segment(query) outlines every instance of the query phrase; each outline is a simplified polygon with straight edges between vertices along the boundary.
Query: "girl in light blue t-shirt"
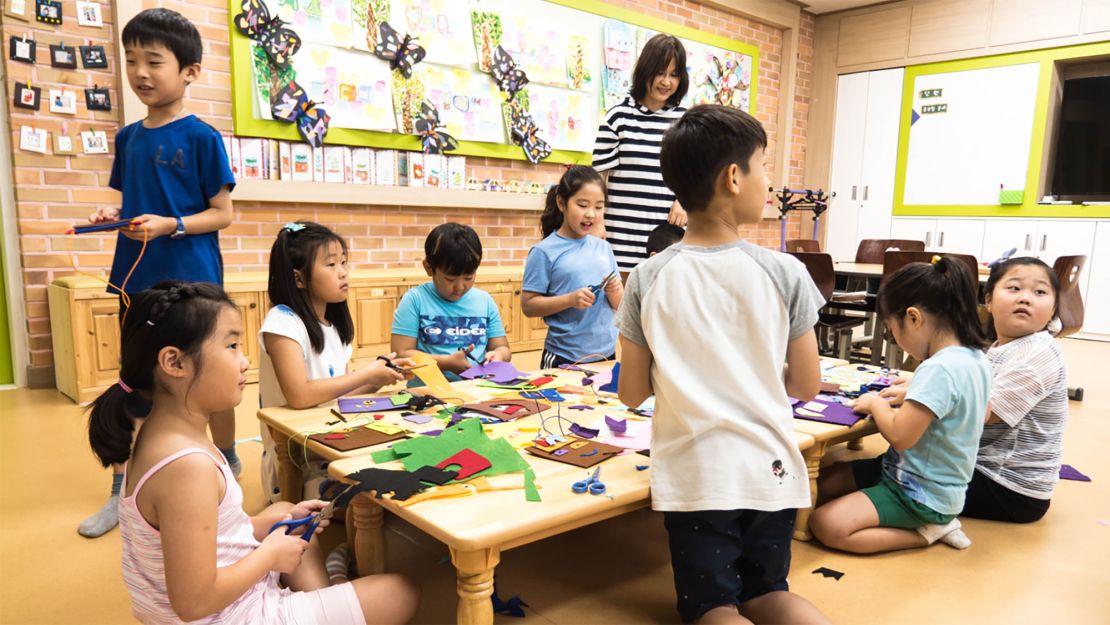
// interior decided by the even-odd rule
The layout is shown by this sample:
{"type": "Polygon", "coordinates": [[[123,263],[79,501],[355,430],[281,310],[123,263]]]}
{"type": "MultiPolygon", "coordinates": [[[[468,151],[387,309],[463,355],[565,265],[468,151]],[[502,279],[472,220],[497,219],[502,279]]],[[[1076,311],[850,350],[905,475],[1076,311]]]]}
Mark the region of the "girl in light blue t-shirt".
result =
{"type": "Polygon", "coordinates": [[[623,298],[623,286],[612,249],[607,242],[591,233],[602,234],[606,192],[604,181],[596,171],[587,166],[573,166],[566,171],[558,184],[549,191],[541,221],[541,229],[545,238],[530,250],[524,272],[521,300],[524,314],[529,317],[543,317],[548,327],[541,364],[544,369],[561,365],[614,358],[617,331],[613,323],[613,314],[623,298]]]}
{"type": "Polygon", "coordinates": [[[983,350],[987,345],[977,311],[977,277],[959,260],[934,256],[932,264],[913,263],[897,271],[879,292],[879,313],[901,349],[921,361],[908,386],[893,387],[887,398],[871,392],[856,399],[854,410],[872,416],[881,435],[890,443],[890,449],[879,458],[838,464],[822,471],[818,484],[819,502],[810,522],[814,535],[827,546],[854,553],[872,553],[927,546],[939,540],[960,550],[971,545],[958,519],[973,472],[987,408],[992,374],[983,350]]]}

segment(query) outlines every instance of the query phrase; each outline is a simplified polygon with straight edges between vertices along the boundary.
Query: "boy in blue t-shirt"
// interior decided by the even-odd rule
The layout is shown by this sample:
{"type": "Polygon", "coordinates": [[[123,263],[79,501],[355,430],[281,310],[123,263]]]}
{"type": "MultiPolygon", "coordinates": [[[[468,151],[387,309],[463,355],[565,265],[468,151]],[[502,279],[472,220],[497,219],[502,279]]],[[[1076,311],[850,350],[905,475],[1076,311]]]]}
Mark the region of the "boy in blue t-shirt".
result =
{"type": "MultiPolygon", "coordinates": [[[[120,321],[126,313],[127,297],[165,280],[200,281],[223,285],[223,271],[217,231],[229,225],[233,217],[230,193],[235,184],[220,133],[185,110],[184,93],[201,71],[202,43],[196,27],[181,15],[166,8],[144,10],[127,23],[122,34],[128,84],[149,111],[144,119],[122,128],[116,135],[116,150],[109,186],[122,193],[122,206],[102,208],[89,217],[92,224],[125,219],[132,220],[133,226],[118,232],[108,291],[121,294],[120,321]]],[[[87,537],[98,537],[117,525],[118,497],[123,475],[122,466],[116,466],[110,499],[98,513],[82,522],[78,532],[87,537]]],[[[238,476],[240,464],[234,449],[234,411],[214,415],[211,424],[214,440],[238,476]]],[[[149,407],[138,400],[130,407],[133,417],[142,418],[149,407]]],[[[127,390],[126,379],[119,382],[127,390]]]]}
{"type": "Polygon", "coordinates": [[[432,280],[408,291],[403,297],[395,313],[392,328],[391,350],[402,357],[416,351],[431,354],[449,381],[461,380],[458,375],[480,362],[509,361],[512,355],[498,309],[489,294],[473,287],[476,272],[482,259],[482,246],[476,232],[468,226],[456,223],[445,223],[433,229],[426,239],[423,267],[432,280]]]}

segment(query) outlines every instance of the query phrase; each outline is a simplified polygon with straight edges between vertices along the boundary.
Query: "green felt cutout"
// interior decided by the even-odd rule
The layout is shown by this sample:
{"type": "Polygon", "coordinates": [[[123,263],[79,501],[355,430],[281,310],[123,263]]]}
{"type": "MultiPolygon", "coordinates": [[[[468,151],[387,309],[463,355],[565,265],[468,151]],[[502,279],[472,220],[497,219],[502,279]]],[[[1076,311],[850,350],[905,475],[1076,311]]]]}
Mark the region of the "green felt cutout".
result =
{"type": "Polygon", "coordinates": [[[502,389],[515,390],[533,390],[537,387],[528,382],[525,382],[513,385],[505,384],[499,384],[486,380],[477,383],[477,386],[502,389]]]}
{"type": "MultiPolygon", "coordinates": [[[[479,420],[473,418],[463,420],[454,426],[444,429],[442,433],[435,437],[421,436],[406,440],[392,446],[389,451],[401,460],[406,470],[413,471],[424,466],[434,466],[464,449],[470,449],[490,461],[492,466],[472,476],[489,476],[527,470],[531,467],[505,439],[491,439],[487,437],[479,420]]],[[[377,453],[371,456],[378,463],[377,453]]]]}
{"type": "Polygon", "coordinates": [[[525,472],[524,476],[525,478],[524,482],[525,496],[526,500],[532,502],[538,502],[542,501],[541,497],[535,483],[535,477],[534,470],[529,467],[525,472]]]}
{"type": "Polygon", "coordinates": [[[390,397],[390,400],[393,405],[398,406],[407,404],[412,398],[411,394],[404,393],[396,395],[390,397]]]}
{"type": "Polygon", "coordinates": [[[387,449],[371,452],[371,458],[376,464],[380,464],[394,461],[400,458],[392,448],[387,449]]]}

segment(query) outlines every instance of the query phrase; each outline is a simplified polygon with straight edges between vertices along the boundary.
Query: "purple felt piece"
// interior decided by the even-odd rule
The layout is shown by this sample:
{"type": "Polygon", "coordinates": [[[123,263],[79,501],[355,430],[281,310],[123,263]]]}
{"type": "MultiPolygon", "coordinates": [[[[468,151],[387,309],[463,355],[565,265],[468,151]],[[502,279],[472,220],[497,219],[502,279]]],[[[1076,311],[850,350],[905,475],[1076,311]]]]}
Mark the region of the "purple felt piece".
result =
{"type": "Polygon", "coordinates": [[[1082,473],[1069,464],[1062,464],[1059,471],[1059,475],[1060,479],[1089,482],[1092,481],[1090,477],[1082,473]]]}
{"type": "Polygon", "coordinates": [[[571,433],[581,438],[588,439],[592,439],[598,436],[600,430],[585,427],[575,423],[571,425],[569,429],[571,433]]]}
{"type": "Polygon", "coordinates": [[[820,416],[811,416],[807,414],[799,414],[796,409],[801,406],[795,406],[794,418],[802,419],[846,426],[852,426],[866,416],[854,413],[851,407],[835,402],[828,402],[815,399],[814,402],[825,405],[825,409],[820,414],[820,416]]]}
{"type": "Polygon", "coordinates": [[[627,430],[627,421],[615,419],[609,416],[605,416],[605,422],[609,429],[615,433],[625,433],[627,430]]]}
{"type": "Polygon", "coordinates": [[[389,411],[403,409],[407,408],[407,405],[395,405],[390,397],[376,397],[372,398],[342,398],[338,399],[338,407],[340,411],[345,414],[389,411]]]}
{"type": "Polygon", "coordinates": [[[431,421],[433,417],[426,415],[417,414],[413,413],[402,417],[407,421],[418,424],[423,424],[427,423],[431,421]]]}
{"type": "Polygon", "coordinates": [[[609,384],[612,379],[612,369],[608,369],[583,380],[583,384],[588,386],[592,384],[596,388],[609,384]]]}
{"type": "Polygon", "coordinates": [[[479,378],[486,379],[498,384],[508,384],[522,377],[523,373],[518,370],[515,366],[508,362],[493,361],[482,365],[475,366],[458,375],[465,379],[474,379],[479,378]]]}

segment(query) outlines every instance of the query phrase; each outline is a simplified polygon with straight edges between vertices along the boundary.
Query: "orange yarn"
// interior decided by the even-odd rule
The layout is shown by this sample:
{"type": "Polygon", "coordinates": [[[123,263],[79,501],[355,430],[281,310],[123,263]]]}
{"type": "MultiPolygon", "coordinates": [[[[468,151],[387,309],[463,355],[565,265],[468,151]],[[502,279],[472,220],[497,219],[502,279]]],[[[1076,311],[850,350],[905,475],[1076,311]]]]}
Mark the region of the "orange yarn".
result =
{"type": "Polygon", "coordinates": [[[72,237],[77,236],[70,232],[67,237],[67,251],[70,257],[73,268],[78,274],[93,278],[118,291],[124,306],[124,321],[126,318],[126,314],[129,309],[131,302],[130,296],[125,292],[125,288],[132,275],[143,257],[149,240],[148,231],[144,224],[142,227],[143,235],[142,245],[139,254],[124,279],[121,285],[117,286],[106,280],[99,275],[95,275],[81,270],[78,266],[76,257],[72,248],[72,237]]]}

